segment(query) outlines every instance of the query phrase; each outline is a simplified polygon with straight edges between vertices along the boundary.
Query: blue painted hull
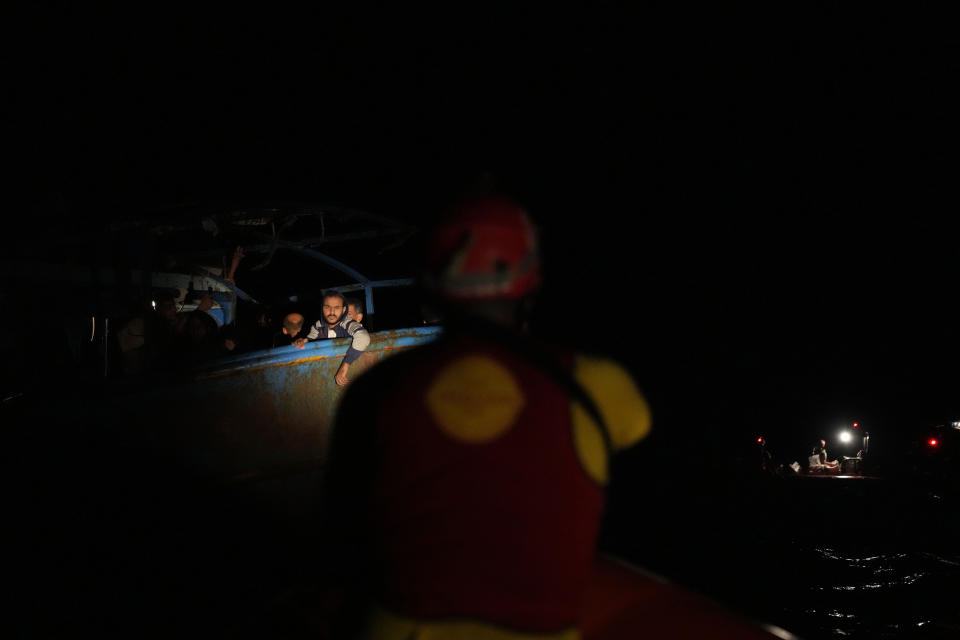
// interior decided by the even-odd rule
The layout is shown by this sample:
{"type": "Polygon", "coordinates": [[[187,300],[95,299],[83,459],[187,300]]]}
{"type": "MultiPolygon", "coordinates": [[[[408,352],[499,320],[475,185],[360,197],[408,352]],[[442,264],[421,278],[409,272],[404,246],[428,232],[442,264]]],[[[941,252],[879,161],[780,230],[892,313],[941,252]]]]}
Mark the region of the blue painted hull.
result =
{"type": "MultiPolygon", "coordinates": [[[[319,469],[325,455],[331,424],[344,389],[335,383],[334,376],[350,343],[349,338],[310,342],[303,350],[290,346],[236,355],[217,360],[178,378],[134,386],[107,394],[100,406],[98,421],[119,439],[134,443],[150,456],[164,461],[178,476],[220,485],[239,483],[264,485],[319,469]]],[[[442,330],[438,327],[423,327],[371,333],[371,346],[350,369],[351,379],[390,355],[434,340],[442,330]]]]}

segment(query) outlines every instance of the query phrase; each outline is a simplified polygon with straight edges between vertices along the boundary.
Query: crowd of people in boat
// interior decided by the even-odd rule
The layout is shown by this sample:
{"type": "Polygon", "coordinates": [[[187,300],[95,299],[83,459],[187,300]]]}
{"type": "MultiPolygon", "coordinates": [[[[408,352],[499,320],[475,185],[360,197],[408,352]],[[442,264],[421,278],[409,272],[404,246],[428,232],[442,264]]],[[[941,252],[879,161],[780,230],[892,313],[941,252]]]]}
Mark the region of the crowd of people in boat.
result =
{"type": "MultiPolygon", "coordinates": [[[[321,293],[319,307],[294,301],[280,307],[233,301],[226,315],[210,293],[203,294],[188,310],[174,290],[161,290],[155,297],[150,310],[136,315],[125,322],[116,334],[123,374],[130,375],[191,368],[205,361],[238,353],[293,346],[302,349],[310,342],[334,338],[351,338],[351,343],[336,374],[337,384],[347,384],[349,367],[360,357],[370,343],[369,331],[363,325],[365,309],[362,299],[331,290],[321,293]]],[[[237,267],[243,256],[242,249],[238,249],[223,277],[233,285],[237,267]]]]}
{"type": "Polygon", "coordinates": [[[273,308],[258,305],[248,308],[241,304],[236,318],[221,326],[211,311],[215,303],[209,294],[203,295],[194,309],[184,310],[172,291],[162,291],[153,302],[152,309],[127,321],[118,332],[117,341],[124,374],[134,374],[191,367],[208,360],[238,353],[291,346],[303,349],[310,342],[332,338],[352,338],[337,381],[344,379],[349,366],[362,354],[370,342],[369,333],[363,325],[364,307],[362,300],[333,291],[322,294],[322,306],[315,321],[306,309],[282,311],[278,316],[273,308]]]}

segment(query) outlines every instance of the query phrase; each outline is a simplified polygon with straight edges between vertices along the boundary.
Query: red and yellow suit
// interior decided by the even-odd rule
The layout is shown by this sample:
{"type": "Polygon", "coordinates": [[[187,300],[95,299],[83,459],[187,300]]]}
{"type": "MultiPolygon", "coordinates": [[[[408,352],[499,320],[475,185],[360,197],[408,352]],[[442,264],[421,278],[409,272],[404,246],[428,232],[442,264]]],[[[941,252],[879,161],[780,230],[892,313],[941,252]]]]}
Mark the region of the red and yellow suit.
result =
{"type": "MultiPolygon", "coordinates": [[[[362,497],[368,509],[362,519],[374,533],[370,543],[378,566],[377,606],[368,619],[363,636],[370,639],[434,638],[486,639],[579,638],[578,623],[584,590],[592,568],[611,451],[631,446],[648,434],[652,420],[644,397],[627,371],[609,359],[551,352],[549,365],[487,337],[460,333],[388,359],[355,381],[343,400],[334,433],[358,429],[374,463],[354,470],[368,475],[362,497]]],[[[333,457],[340,455],[340,469],[348,466],[334,436],[333,457]]]]}

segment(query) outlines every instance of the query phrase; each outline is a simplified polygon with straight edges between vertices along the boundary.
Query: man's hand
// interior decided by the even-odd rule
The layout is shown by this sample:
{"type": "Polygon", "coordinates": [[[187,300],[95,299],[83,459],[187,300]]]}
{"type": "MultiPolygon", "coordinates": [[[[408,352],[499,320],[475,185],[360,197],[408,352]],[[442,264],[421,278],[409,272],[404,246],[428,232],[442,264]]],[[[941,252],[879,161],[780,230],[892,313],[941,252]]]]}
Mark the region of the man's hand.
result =
{"type": "Polygon", "coordinates": [[[350,381],[347,377],[347,372],[350,365],[345,361],[341,363],[335,376],[335,380],[338,386],[344,386],[350,381]]]}
{"type": "Polygon", "coordinates": [[[296,347],[300,349],[304,349],[307,342],[307,338],[299,338],[292,341],[291,344],[296,347]]]}
{"type": "Polygon", "coordinates": [[[212,308],[213,308],[214,302],[213,298],[209,294],[205,294],[198,303],[197,310],[202,311],[207,311],[212,308]]]}

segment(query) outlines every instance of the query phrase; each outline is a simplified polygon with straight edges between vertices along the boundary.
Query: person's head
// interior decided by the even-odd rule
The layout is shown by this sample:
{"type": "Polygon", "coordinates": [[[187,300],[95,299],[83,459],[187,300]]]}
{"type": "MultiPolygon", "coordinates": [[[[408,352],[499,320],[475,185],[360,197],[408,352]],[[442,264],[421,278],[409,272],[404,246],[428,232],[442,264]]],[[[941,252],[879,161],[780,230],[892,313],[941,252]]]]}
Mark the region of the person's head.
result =
{"type": "Polygon", "coordinates": [[[539,287],[541,271],[538,233],[526,210],[511,198],[499,195],[483,195],[455,204],[429,234],[426,269],[422,279],[424,288],[433,301],[446,310],[469,315],[478,315],[502,324],[517,324],[527,302],[539,287]]]}
{"type": "Polygon", "coordinates": [[[289,313],[283,318],[282,325],[282,332],[292,339],[296,337],[303,326],[304,318],[300,313],[289,313]]]}
{"type": "Polygon", "coordinates": [[[166,322],[171,323],[175,321],[177,313],[176,299],[172,293],[168,291],[164,291],[157,295],[154,301],[156,315],[166,322]]]}
{"type": "Polygon", "coordinates": [[[823,448],[825,447],[826,441],[823,439],[822,439],[818,442],[820,443],[820,447],[823,448]]]}
{"type": "Polygon", "coordinates": [[[364,306],[361,300],[355,297],[349,297],[345,299],[348,317],[349,317],[357,322],[362,323],[363,322],[364,306]]]}
{"type": "Polygon", "coordinates": [[[346,311],[346,300],[343,294],[336,292],[328,292],[324,294],[322,301],[322,315],[327,324],[332,327],[340,321],[346,311]]]}

